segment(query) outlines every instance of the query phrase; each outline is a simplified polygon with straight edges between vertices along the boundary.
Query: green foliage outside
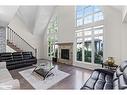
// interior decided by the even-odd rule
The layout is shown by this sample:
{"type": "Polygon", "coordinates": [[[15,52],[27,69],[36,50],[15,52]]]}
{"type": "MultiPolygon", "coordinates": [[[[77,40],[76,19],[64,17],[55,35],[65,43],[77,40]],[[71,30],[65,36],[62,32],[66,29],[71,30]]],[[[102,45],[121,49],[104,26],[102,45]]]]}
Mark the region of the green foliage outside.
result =
{"type": "MultiPolygon", "coordinates": [[[[101,51],[97,52],[99,53],[95,52],[94,59],[94,63],[100,64],[104,61],[102,59],[103,55],[103,51],[101,51]]],[[[91,51],[89,51],[85,50],[84,52],[84,56],[85,62],[90,62],[91,64],[91,51]]],[[[77,59],[78,61],[82,61],[82,48],[79,48],[77,51],[77,59]]]]}

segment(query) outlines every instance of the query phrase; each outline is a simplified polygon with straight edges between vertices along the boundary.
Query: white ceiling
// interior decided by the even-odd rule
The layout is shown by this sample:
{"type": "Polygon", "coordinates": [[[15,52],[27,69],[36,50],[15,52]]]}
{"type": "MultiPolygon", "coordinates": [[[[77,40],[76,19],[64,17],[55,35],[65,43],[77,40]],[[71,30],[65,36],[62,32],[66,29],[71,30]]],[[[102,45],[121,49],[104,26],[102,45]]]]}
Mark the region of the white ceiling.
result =
{"type": "Polygon", "coordinates": [[[19,7],[17,14],[17,15],[22,21],[30,31],[32,33],[38,35],[42,34],[45,29],[45,28],[47,25],[52,15],[53,11],[55,7],[53,6],[23,6],[19,7]]]}
{"type": "Polygon", "coordinates": [[[0,6],[0,26],[7,26],[11,20],[12,20],[16,13],[17,12],[18,6],[0,6]]]}
{"type": "Polygon", "coordinates": [[[44,6],[46,7],[42,6],[44,7],[39,7],[38,10],[38,14],[36,15],[36,19],[35,26],[33,32],[34,34],[38,35],[42,34],[43,31],[47,31],[44,29],[46,29],[50,20],[50,19],[53,15],[55,7],[53,6],[44,6]]]}
{"type": "Polygon", "coordinates": [[[30,7],[26,6],[20,6],[17,12],[18,17],[19,17],[30,31],[33,31],[35,22],[36,20],[36,15],[38,12],[38,7],[34,6],[28,6],[30,7]]]}
{"type": "Polygon", "coordinates": [[[123,10],[124,6],[117,6],[119,5],[115,6],[116,5],[112,6],[113,8],[117,9],[117,10],[122,12],[122,8],[123,10]]]}

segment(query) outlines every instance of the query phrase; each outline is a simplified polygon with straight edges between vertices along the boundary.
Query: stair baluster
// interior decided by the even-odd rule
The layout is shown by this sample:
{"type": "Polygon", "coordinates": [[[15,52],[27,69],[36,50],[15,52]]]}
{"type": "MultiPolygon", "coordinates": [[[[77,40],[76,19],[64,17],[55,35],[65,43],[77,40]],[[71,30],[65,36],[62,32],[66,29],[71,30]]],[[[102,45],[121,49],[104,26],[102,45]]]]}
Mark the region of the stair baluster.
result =
{"type": "Polygon", "coordinates": [[[31,51],[36,58],[37,56],[37,49],[36,49],[27,42],[13,30],[9,27],[7,27],[6,31],[7,29],[7,45],[14,49],[14,50],[19,52],[26,51],[31,51]]]}

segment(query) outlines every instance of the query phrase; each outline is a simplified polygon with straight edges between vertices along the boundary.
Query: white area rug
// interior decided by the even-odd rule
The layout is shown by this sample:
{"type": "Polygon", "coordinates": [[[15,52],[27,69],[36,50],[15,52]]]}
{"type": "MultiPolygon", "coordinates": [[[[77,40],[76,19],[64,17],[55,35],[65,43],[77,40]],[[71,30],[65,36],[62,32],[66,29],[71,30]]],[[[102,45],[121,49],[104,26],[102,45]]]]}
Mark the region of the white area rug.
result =
{"type": "Polygon", "coordinates": [[[55,68],[51,71],[55,74],[54,75],[53,77],[52,75],[47,78],[44,80],[43,81],[43,77],[42,79],[40,75],[39,77],[36,73],[32,74],[32,72],[34,68],[33,68],[31,69],[30,69],[19,72],[33,87],[33,88],[38,89],[44,89],[44,90],[49,88],[53,86],[55,84],[62,80],[70,75],[71,74],[66,73],[55,68]]]}

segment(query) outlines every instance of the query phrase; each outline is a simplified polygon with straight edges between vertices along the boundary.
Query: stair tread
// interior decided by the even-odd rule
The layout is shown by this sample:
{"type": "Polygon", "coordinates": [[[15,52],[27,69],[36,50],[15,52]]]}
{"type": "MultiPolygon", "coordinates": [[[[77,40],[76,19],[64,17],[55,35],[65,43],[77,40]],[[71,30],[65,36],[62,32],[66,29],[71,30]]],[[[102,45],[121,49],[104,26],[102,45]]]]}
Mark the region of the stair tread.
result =
{"type": "Polygon", "coordinates": [[[7,41],[7,45],[16,51],[20,52],[24,51],[22,50],[15,45],[14,46],[13,42],[7,41]]]}

